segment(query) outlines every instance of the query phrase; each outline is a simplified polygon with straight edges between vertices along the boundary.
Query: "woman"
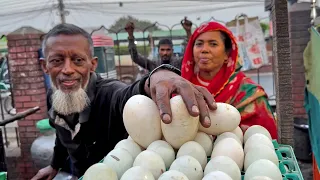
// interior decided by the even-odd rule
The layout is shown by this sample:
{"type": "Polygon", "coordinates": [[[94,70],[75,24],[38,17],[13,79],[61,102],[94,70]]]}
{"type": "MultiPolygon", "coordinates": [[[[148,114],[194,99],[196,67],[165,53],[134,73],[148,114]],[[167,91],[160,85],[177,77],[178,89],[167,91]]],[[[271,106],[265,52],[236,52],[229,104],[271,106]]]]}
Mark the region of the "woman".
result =
{"type": "Polygon", "coordinates": [[[225,26],[215,22],[210,22],[197,28],[189,40],[184,56],[182,64],[182,76],[194,84],[206,87],[212,94],[217,102],[222,102],[230,104],[237,108],[241,114],[241,121],[240,126],[244,132],[249,127],[253,125],[260,125],[266,128],[270,133],[273,139],[277,139],[277,133],[276,124],[269,104],[268,103],[266,94],[261,86],[253,82],[250,78],[246,77],[244,73],[240,71],[241,66],[238,60],[238,50],[235,37],[232,34],[225,26]]]}

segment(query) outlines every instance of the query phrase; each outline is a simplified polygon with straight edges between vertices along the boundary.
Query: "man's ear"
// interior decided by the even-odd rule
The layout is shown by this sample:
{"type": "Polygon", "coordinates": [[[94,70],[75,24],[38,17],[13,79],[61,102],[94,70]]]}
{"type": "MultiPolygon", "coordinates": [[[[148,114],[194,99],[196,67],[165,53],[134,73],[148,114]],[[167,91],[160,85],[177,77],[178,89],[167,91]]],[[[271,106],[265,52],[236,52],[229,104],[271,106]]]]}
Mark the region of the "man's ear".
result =
{"type": "Polygon", "coordinates": [[[41,59],[40,62],[41,67],[44,73],[48,74],[47,61],[45,59],[41,59]]]}
{"type": "Polygon", "coordinates": [[[92,71],[90,72],[94,72],[96,69],[98,65],[98,58],[97,57],[93,57],[95,58],[91,59],[91,63],[92,65],[90,70],[92,71]]]}

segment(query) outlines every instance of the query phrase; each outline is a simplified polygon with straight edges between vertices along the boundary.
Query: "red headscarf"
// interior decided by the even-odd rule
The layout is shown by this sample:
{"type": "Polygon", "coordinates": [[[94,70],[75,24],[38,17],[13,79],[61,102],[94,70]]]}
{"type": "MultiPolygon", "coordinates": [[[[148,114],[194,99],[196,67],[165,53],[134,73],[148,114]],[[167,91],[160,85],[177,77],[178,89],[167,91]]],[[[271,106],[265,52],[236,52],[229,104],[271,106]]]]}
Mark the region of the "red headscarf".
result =
{"type": "Polygon", "coordinates": [[[250,78],[246,77],[244,73],[240,71],[241,66],[238,60],[238,49],[236,39],[230,31],[222,24],[215,22],[210,22],[205,24],[204,24],[197,28],[189,40],[182,63],[182,76],[194,84],[206,87],[214,97],[216,101],[230,104],[237,108],[241,115],[241,127],[248,127],[254,125],[260,125],[266,128],[274,139],[277,139],[277,132],[275,120],[267,101],[267,96],[262,87],[251,80],[250,78]],[[208,81],[202,79],[194,72],[195,66],[193,51],[193,47],[196,40],[199,36],[201,34],[209,31],[221,31],[226,33],[232,41],[232,49],[230,53],[228,62],[224,64],[212,80],[208,81]]]}

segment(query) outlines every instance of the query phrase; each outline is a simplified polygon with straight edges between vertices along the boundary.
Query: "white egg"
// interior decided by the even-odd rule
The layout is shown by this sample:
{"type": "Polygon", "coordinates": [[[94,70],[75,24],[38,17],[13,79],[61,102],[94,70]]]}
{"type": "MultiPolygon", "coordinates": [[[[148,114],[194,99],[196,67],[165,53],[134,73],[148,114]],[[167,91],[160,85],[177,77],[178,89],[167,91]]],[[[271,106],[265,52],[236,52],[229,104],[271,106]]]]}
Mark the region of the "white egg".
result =
{"type": "Polygon", "coordinates": [[[189,141],[182,145],[178,151],[177,155],[177,159],[178,158],[182,156],[188,155],[194,157],[201,165],[202,169],[204,169],[207,163],[207,158],[206,153],[202,146],[198,143],[194,141],[189,141]]]}
{"type": "Polygon", "coordinates": [[[256,176],[250,179],[251,180],[272,180],[272,179],[266,176],[256,176]]]}
{"type": "Polygon", "coordinates": [[[245,154],[244,167],[245,172],[249,166],[256,161],[260,159],[265,159],[269,160],[275,164],[277,166],[279,166],[279,161],[276,152],[267,146],[262,144],[260,144],[256,146],[249,149],[247,153],[245,154]]]}
{"type": "Polygon", "coordinates": [[[241,128],[238,126],[237,128],[232,131],[231,132],[238,136],[238,137],[240,140],[243,145],[244,139],[243,141],[244,137],[243,132],[241,128]]]}
{"type": "Polygon", "coordinates": [[[161,175],[158,180],[189,180],[186,175],[185,175],[181,172],[174,170],[170,170],[166,172],[161,175]]]}
{"type": "Polygon", "coordinates": [[[163,173],[166,171],[165,164],[163,160],[160,155],[159,155],[153,151],[149,150],[145,150],[138,155],[134,161],[133,166],[140,166],[149,170],[153,175],[155,179],[158,179],[162,173],[163,173]]]}
{"type": "Polygon", "coordinates": [[[121,178],[124,172],[128,170],[128,169],[132,167],[134,159],[133,158],[131,154],[126,150],[122,148],[118,148],[111,151],[110,151],[104,159],[103,162],[103,164],[105,164],[112,169],[117,173],[118,178],[121,178]]]}
{"type": "Polygon", "coordinates": [[[156,140],[158,141],[155,141],[148,146],[147,150],[150,150],[156,152],[157,154],[161,156],[164,161],[167,170],[175,159],[175,153],[174,149],[170,146],[170,144],[165,141],[161,140],[156,140]]]}
{"type": "Polygon", "coordinates": [[[161,126],[163,135],[165,139],[173,148],[178,149],[186,142],[194,140],[199,128],[199,117],[194,117],[190,115],[184,102],[181,96],[179,95],[178,95],[170,99],[170,105],[172,112],[172,122],[168,124],[166,124],[161,121],[161,126]]]}
{"type": "Polygon", "coordinates": [[[198,143],[203,147],[205,151],[207,156],[209,157],[211,155],[213,148],[213,140],[212,136],[207,134],[203,132],[198,132],[194,140],[194,141],[198,143]]]}
{"type": "Polygon", "coordinates": [[[175,170],[181,172],[187,176],[189,180],[201,180],[203,176],[203,170],[199,162],[194,158],[190,156],[186,155],[187,156],[182,156],[176,159],[172,164],[170,168],[170,170],[175,170]]]}
{"type": "Polygon", "coordinates": [[[120,180],[155,180],[155,179],[152,174],[149,170],[140,166],[136,166],[127,170],[123,175],[120,180]]]}
{"type": "Polygon", "coordinates": [[[133,159],[135,159],[138,154],[141,153],[142,150],[140,146],[132,140],[126,139],[119,141],[116,145],[114,149],[122,148],[126,150],[132,155],[133,159]]]}
{"type": "Polygon", "coordinates": [[[269,132],[265,127],[258,125],[254,125],[250,127],[245,131],[244,136],[244,142],[245,144],[247,140],[253,135],[257,133],[262,134],[264,134],[266,136],[270,139],[271,142],[272,140],[272,138],[269,132]]]}
{"type": "Polygon", "coordinates": [[[225,173],[230,176],[233,180],[241,180],[241,172],[236,162],[229,157],[225,156],[217,156],[210,159],[210,160],[205,168],[204,173],[204,175],[206,175],[214,171],[221,171],[225,173]]]}
{"type": "Polygon", "coordinates": [[[210,111],[211,126],[208,128],[203,127],[200,123],[200,125],[199,130],[208,134],[213,135],[218,135],[224,132],[229,132],[234,130],[240,124],[241,116],[238,110],[233,106],[229,104],[225,103],[216,103],[217,105],[217,109],[213,111],[210,111]]]}
{"type": "Polygon", "coordinates": [[[211,172],[205,176],[202,180],[233,180],[230,176],[223,172],[219,171],[215,171],[211,172]]]}
{"type": "Polygon", "coordinates": [[[213,158],[219,156],[227,156],[229,157],[236,162],[240,170],[242,170],[243,166],[244,158],[244,154],[242,146],[239,143],[239,142],[232,138],[226,138],[217,143],[212,152],[211,158],[213,158]]]}
{"type": "Polygon", "coordinates": [[[248,168],[245,174],[244,179],[245,180],[250,180],[254,177],[259,176],[266,176],[273,180],[282,180],[283,178],[278,166],[277,166],[272,162],[269,160],[264,159],[260,159],[251,164],[248,168]]]}
{"type": "Polygon", "coordinates": [[[161,139],[162,135],[160,123],[161,122],[160,113],[157,106],[153,100],[146,96],[142,95],[134,95],[127,101],[124,107],[123,112],[123,119],[124,125],[128,133],[133,140],[144,148],[147,148],[153,141],[161,139]]]}
{"type": "Polygon", "coordinates": [[[118,178],[116,172],[112,169],[106,165],[102,163],[96,163],[98,164],[94,164],[87,169],[83,176],[83,180],[107,180],[105,179],[112,180],[118,180],[118,178]]]}
{"type": "Polygon", "coordinates": [[[219,142],[224,139],[227,138],[231,138],[235,139],[242,147],[242,144],[240,140],[237,135],[233,134],[235,133],[227,132],[225,132],[221,134],[217,136],[217,137],[214,143],[214,146],[219,142]]]}
{"type": "Polygon", "coordinates": [[[274,150],[274,146],[271,140],[266,136],[264,134],[256,133],[257,134],[253,134],[246,142],[244,146],[244,150],[245,154],[253,147],[258,146],[256,145],[262,144],[267,146],[273,150],[274,150]]]}

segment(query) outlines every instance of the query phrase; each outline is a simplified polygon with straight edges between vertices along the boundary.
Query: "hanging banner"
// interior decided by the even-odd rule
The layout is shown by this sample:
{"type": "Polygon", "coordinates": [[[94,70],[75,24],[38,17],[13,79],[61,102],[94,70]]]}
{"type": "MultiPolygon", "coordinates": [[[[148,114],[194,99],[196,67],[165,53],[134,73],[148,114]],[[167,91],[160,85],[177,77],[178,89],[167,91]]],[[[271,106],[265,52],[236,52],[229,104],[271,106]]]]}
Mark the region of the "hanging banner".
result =
{"type": "Polygon", "coordinates": [[[238,16],[232,21],[227,23],[226,25],[233,33],[236,36],[239,50],[239,55],[243,61],[243,65],[242,70],[244,71],[252,69],[257,69],[264,65],[269,64],[264,33],[263,32],[258,17],[249,18],[243,14],[238,16]]]}

